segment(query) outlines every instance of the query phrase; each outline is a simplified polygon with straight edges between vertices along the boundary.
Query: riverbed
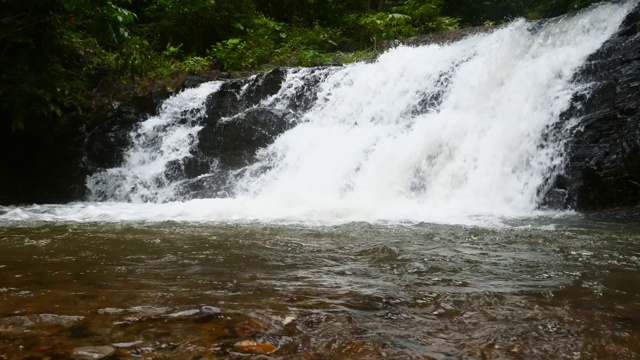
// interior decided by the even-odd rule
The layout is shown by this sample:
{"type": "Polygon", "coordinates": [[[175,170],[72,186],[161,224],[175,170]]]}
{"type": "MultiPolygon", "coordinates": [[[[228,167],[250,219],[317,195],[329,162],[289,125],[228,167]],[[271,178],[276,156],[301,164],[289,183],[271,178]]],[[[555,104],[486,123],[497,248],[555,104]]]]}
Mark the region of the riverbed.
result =
{"type": "Polygon", "coordinates": [[[472,226],[396,223],[352,223],[335,226],[279,224],[188,222],[123,222],[101,223],[14,221],[0,224],[0,359],[57,359],[82,358],[81,349],[101,351],[111,359],[461,359],[637,359],[640,355],[640,225],[632,221],[600,221],[576,215],[504,221],[500,226],[472,226]]]}

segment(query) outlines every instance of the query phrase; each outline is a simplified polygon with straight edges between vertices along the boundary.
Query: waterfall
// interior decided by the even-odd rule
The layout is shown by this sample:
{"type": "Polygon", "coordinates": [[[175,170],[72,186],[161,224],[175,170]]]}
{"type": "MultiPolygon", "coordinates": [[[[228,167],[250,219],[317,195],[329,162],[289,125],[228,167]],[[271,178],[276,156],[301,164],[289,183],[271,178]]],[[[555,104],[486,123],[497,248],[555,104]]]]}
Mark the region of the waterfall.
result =
{"type": "Polygon", "coordinates": [[[150,199],[161,200],[171,199],[174,185],[167,175],[167,165],[174,161],[190,156],[190,150],[196,140],[196,135],[202,128],[197,121],[204,116],[204,103],[209,94],[220,88],[221,82],[206,83],[195,89],[188,89],[164,102],[157,116],[151,117],[142,123],[130,134],[132,145],[126,155],[122,166],[100,172],[88,178],[87,186],[91,191],[91,199],[104,198],[113,200],[141,202],[150,199]]]}
{"type": "Polygon", "coordinates": [[[574,80],[575,71],[614,33],[634,3],[605,4],[574,15],[537,23],[517,20],[488,34],[475,35],[454,43],[416,47],[398,46],[381,55],[375,62],[310,70],[290,69],[278,92],[255,106],[287,110],[312,70],[318,81],[312,102],[291,119],[291,127],[255,153],[255,162],[236,169],[218,169],[213,158],[210,174],[225,172],[229,196],[195,199],[175,192],[187,179],[173,180],[165,174],[171,161],[193,156],[207,98],[220,89],[222,82],[211,82],[183,92],[166,101],[158,115],[143,122],[131,135],[132,143],[122,166],[95,174],[86,181],[94,199],[105,199],[109,202],[73,204],[53,214],[42,206],[32,212],[58,218],[79,218],[95,220],[278,221],[290,222],[339,223],[354,221],[385,222],[465,222],[480,218],[506,218],[536,215],[544,183],[563,167],[563,139],[570,134],[572,122],[559,124],[560,114],[569,107],[574,94],[588,91],[588,85],[574,80]],[[563,136],[547,136],[550,129],[564,129],[563,136]]]}

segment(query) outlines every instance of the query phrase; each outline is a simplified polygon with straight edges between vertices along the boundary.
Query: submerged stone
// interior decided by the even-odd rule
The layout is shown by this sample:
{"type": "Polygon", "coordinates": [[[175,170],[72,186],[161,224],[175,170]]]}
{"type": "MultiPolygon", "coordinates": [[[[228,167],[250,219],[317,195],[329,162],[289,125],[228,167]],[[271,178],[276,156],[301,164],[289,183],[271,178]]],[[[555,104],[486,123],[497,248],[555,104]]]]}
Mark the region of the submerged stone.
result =
{"type": "Polygon", "coordinates": [[[104,346],[93,346],[77,347],[72,350],[71,358],[75,360],[85,360],[102,359],[109,356],[113,355],[115,352],[115,348],[111,346],[106,345],[104,346]]]}
{"type": "Polygon", "coordinates": [[[67,327],[84,320],[84,316],[71,316],[51,314],[45,314],[41,314],[21,316],[13,316],[0,319],[0,326],[3,326],[8,329],[13,327],[20,328],[42,326],[58,326],[67,327]]]}
{"type": "Polygon", "coordinates": [[[234,349],[239,352],[253,354],[269,354],[273,353],[277,348],[273,345],[268,343],[264,343],[258,342],[251,340],[244,340],[238,342],[234,344],[234,349]]]}

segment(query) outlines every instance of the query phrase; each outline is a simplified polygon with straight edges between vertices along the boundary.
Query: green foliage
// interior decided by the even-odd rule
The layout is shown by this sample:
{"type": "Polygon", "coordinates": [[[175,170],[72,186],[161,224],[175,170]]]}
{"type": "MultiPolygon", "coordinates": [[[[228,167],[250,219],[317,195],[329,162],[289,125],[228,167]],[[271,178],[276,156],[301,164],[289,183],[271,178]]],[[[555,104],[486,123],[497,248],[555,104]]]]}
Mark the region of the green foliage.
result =
{"type": "Polygon", "coordinates": [[[6,0],[0,10],[0,97],[0,111],[7,114],[14,129],[23,127],[26,120],[39,117],[48,118],[58,117],[70,109],[78,109],[86,103],[88,94],[96,83],[106,76],[118,76],[122,73],[131,73],[135,64],[130,55],[136,50],[128,44],[132,40],[128,28],[135,19],[135,15],[122,7],[130,1],[84,0],[52,0],[44,2],[33,0],[6,0]]]}
{"type": "Polygon", "coordinates": [[[348,38],[356,39],[355,43],[360,44],[368,43],[375,46],[378,40],[402,38],[426,33],[452,30],[458,27],[458,19],[441,16],[442,0],[414,0],[394,1],[391,0],[377,3],[382,11],[374,11],[350,14],[344,17],[344,26],[348,38]]]}
{"type": "Polygon", "coordinates": [[[499,23],[510,20],[516,17],[525,17],[529,19],[538,19],[558,16],[568,12],[578,10],[590,5],[600,0],[539,0],[535,1],[529,0],[485,0],[481,1],[473,0],[448,0],[443,3],[442,12],[444,15],[460,19],[462,24],[466,26],[474,26],[481,25],[486,22],[499,23]]]}
{"type": "Polygon", "coordinates": [[[267,17],[294,27],[301,27],[308,28],[317,25],[324,27],[340,27],[341,19],[346,15],[367,12],[369,1],[365,0],[290,0],[286,1],[262,0],[254,0],[257,9],[267,17]]]}
{"type": "Polygon", "coordinates": [[[116,76],[122,79],[128,79],[133,82],[137,78],[145,75],[153,56],[149,50],[149,44],[145,39],[138,36],[134,36],[127,42],[116,52],[112,52],[108,55],[116,57],[115,62],[107,64],[107,71],[114,69],[116,73],[116,76]]]}
{"type": "Polygon", "coordinates": [[[409,16],[416,33],[423,33],[453,30],[458,27],[458,19],[444,16],[441,14],[444,2],[443,0],[407,0],[391,8],[391,11],[409,16]]]}
{"type": "Polygon", "coordinates": [[[343,54],[339,53],[338,58],[339,62],[345,64],[357,62],[368,61],[372,60],[379,55],[376,51],[370,50],[359,51],[351,52],[347,54],[343,54]]]}
{"type": "Polygon", "coordinates": [[[86,109],[96,98],[123,95],[122,89],[132,90],[144,78],[167,78],[176,72],[192,73],[216,68],[226,71],[246,70],[279,65],[308,66],[366,60],[376,55],[378,41],[454,29],[459,25],[476,25],[498,23],[515,16],[534,18],[554,16],[590,5],[594,0],[349,0],[13,0],[0,0],[0,110],[5,116],[4,128],[37,127],[46,120],[57,119],[68,112],[86,109]]]}
{"type": "Polygon", "coordinates": [[[388,13],[372,13],[370,14],[366,14],[360,17],[357,24],[362,27],[364,34],[373,38],[381,38],[385,39],[410,36],[414,34],[412,23],[412,18],[408,15],[396,13],[386,14],[388,13]]]}
{"type": "Polygon", "coordinates": [[[178,68],[179,71],[183,71],[189,73],[193,73],[205,70],[209,66],[210,62],[207,58],[203,57],[194,56],[186,58],[183,62],[181,62],[178,68]]]}
{"type": "Polygon", "coordinates": [[[140,28],[153,45],[156,50],[161,51],[168,45],[176,46],[181,45],[185,52],[203,56],[213,44],[232,38],[239,38],[246,34],[247,28],[252,21],[259,16],[251,0],[156,0],[151,2],[149,6],[142,7],[140,17],[141,24],[140,28]]]}
{"type": "Polygon", "coordinates": [[[246,41],[237,38],[233,38],[221,42],[217,44],[209,51],[209,55],[215,58],[223,65],[223,69],[228,71],[231,70],[237,70],[256,67],[258,63],[256,54],[252,54],[252,46],[246,41]]]}
{"type": "Polygon", "coordinates": [[[287,40],[281,47],[286,51],[293,51],[303,49],[313,49],[321,52],[336,51],[338,47],[338,43],[342,40],[340,30],[336,29],[326,28],[317,24],[310,28],[295,28],[290,30],[287,40]]]}

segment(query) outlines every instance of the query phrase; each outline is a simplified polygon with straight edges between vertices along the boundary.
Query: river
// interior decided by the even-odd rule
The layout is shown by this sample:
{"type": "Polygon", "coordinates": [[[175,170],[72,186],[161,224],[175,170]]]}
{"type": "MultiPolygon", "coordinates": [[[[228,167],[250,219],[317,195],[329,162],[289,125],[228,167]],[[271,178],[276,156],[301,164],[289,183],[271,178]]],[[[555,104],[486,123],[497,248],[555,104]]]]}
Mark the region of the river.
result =
{"type": "Polygon", "coordinates": [[[6,358],[67,358],[75,347],[115,345],[117,358],[190,359],[244,358],[255,351],[236,346],[245,339],[271,345],[260,358],[306,359],[364,359],[379,358],[412,359],[487,358],[538,359],[634,359],[640,354],[640,224],[590,220],[577,216],[512,220],[500,227],[484,227],[423,224],[380,224],[354,223],[338,226],[190,223],[21,223],[0,227],[0,354],[6,358]]]}

